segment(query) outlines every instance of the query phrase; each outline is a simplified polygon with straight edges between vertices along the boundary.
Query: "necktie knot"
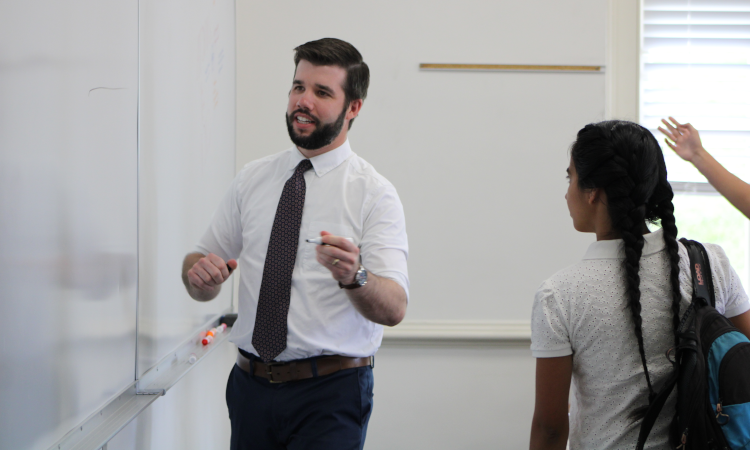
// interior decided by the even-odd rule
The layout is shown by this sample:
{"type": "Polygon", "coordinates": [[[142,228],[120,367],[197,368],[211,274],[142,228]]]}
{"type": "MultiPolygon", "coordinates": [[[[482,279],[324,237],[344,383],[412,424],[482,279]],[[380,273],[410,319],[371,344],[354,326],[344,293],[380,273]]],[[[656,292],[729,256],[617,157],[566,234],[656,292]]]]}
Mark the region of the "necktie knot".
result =
{"type": "Polygon", "coordinates": [[[295,171],[295,172],[299,173],[303,173],[312,168],[312,164],[310,160],[309,159],[305,159],[301,161],[300,162],[295,171]]]}

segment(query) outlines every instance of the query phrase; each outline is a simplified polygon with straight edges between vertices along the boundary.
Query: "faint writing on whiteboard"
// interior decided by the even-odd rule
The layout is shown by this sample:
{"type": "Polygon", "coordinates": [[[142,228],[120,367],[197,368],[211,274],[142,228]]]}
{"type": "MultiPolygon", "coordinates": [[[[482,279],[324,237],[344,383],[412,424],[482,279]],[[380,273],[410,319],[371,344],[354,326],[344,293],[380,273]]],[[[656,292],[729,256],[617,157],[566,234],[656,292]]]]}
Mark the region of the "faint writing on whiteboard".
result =
{"type": "Polygon", "coordinates": [[[202,133],[201,146],[203,150],[211,150],[213,141],[213,131],[215,127],[216,111],[220,104],[223,81],[222,73],[224,68],[225,54],[224,45],[219,18],[220,12],[215,0],[207,7],[208,13],[199,33],[199,62],[200,108],[202,133]]]}

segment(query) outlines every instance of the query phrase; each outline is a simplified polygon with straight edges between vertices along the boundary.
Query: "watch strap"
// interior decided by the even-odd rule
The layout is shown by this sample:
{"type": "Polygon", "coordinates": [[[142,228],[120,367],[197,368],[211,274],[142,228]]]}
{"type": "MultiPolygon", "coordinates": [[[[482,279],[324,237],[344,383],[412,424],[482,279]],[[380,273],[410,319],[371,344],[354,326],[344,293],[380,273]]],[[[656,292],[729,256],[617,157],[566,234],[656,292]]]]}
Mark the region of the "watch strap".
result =
{"type": "Polygon", "coordinates": [[[363,286],[356,282],[352,283],[353,284],[344,285],[340,282],[338,282],[340,290],[341,289],[352,289],[361,288],[359,287],[363,286]]]}
{"type": "Polygon", "coordinates": [[[359,272],[362,271],[366,274],[366,270],[361,264],[358,270],[356,275],[355,273],[355,280],[353,283],[345,285],[340,282],[341,281],[338,282],[340,290],[341,289],[356,289],[361,287],[365,285],[367,282],[366,277],[362,284],[360,284],[357,280],[359,272]]]}

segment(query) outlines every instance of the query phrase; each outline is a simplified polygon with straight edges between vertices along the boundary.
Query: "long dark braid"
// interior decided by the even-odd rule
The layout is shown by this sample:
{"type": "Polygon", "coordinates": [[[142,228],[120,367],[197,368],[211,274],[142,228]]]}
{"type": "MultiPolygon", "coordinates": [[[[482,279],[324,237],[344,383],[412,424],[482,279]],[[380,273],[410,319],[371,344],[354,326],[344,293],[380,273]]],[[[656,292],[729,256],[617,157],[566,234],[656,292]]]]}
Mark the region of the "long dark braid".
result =
{"type": "Polygon", "coordinates": [[[639,351],[649,391],[649,401],[655,394],[647,368],[642,329],[640,279],[639,273],[641,256],[644,244],[643,229],[645,222],[645,207],[641,206],[633,209],[626,219],[622,219],[620,231],[623,241],[623,250],[625,254],[623,265],[626,275],[626,293],[629,299],[628,304],[633,322],[635,334],[637,338],[639,351]]]}
{"type": "MultiPolygon", "coordinates": [[[[645,222],[660,219],[664,230],[664,238],[670,258],[670,284],[673,292],[672,311],[676,342],[679,319],[680,293],[679,288],[679,258],[671,187],[667,181],[663,155],[654,137],[648,130],[634,123],[619,121],[609,121],[588,125],[580,131],[570,153],[578,175],[579,187],[583,189],[602,188],[607,196],[609,213],[613,228],[619,232],[623,240],[625,287],[639,351],[649,391],[649,404],[655,394],[647,368],[642,329],[640,279],[639,272],[646,228],[645,222]]],[[[644,415],[648,405],[636,410],[632,416],[637,419],[644,415]]]]}
{"type": "Polygon", "coordinates": [[[672,290],[672,304],[674,339],[675,346],[679,344],[678,330],[680,321],[680,305],[682,298],[680,291],[679,275],[680,271],[679,265],[680,259],[677,238],[678,230],[676,226],[674,214],[674,207],[672,201],[674,195],[671,186],[666,179],[666,169],[662,167],[664,164],[663,157],[660,157],[660,179],[653,197],[653,204],[650,205],[650,210],[647,218],[653,222],[657,219],[660,220],[666,246],[670,259],[670,282],[672,290]]]}

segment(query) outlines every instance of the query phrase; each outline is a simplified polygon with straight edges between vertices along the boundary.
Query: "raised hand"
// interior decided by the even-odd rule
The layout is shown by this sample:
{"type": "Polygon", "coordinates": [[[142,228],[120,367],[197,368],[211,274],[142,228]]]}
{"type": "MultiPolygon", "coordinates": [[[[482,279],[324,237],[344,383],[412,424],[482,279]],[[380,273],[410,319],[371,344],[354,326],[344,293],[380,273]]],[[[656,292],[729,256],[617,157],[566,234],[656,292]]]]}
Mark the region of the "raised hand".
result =
{"type": "Polygon", "coordinates": [[[662,118],[662,122],[667,128],[657,128],[667,137],[665,141],[681,158],[692,163],[699,172],[704,175],[709,183],[744,215],[750,218],[750,186],[725,168],[707,151],[703,148],[698,131],[690,123],[682,124],[676,121],[673,117],[669,117],[670,123],[662,118]]]}
{"type": "Polygon", "coordinates": [[[677,120],[670,116],[669,120],[673,123],[671,124],[665,119],[660,120],[667,128],[657,127],[666,137],[665,141],[669,147],[673,149],[682,159],[691,162],[704,151],[700,138],[699,133],[690,123],[680,124],[677,120]]]}

